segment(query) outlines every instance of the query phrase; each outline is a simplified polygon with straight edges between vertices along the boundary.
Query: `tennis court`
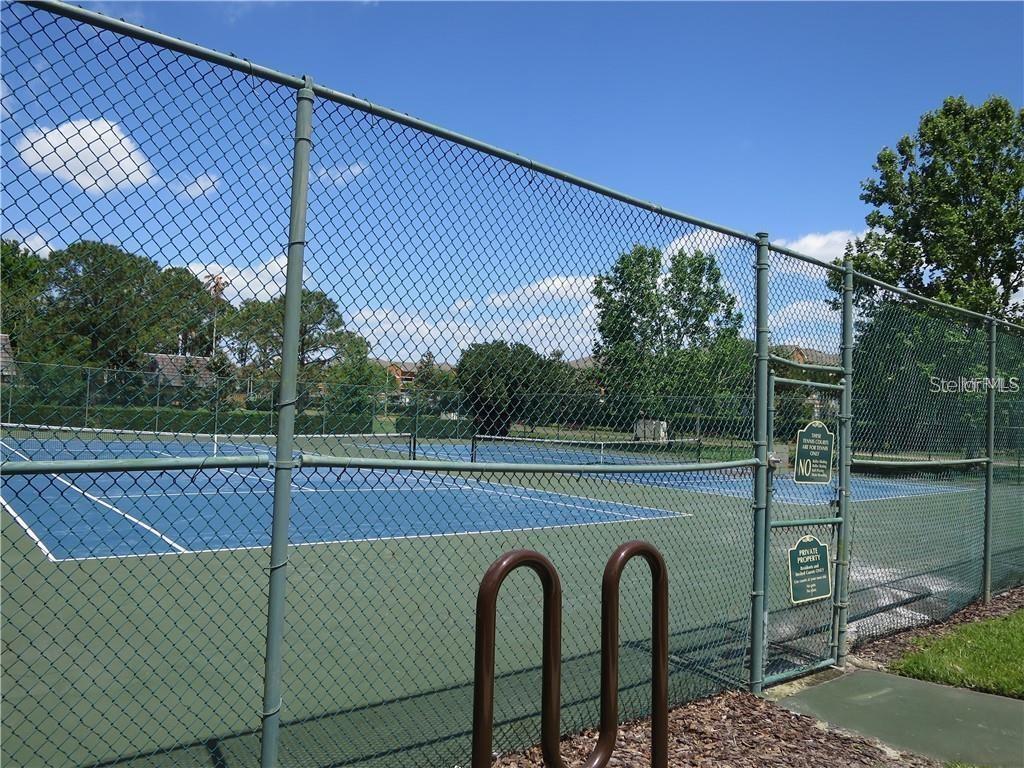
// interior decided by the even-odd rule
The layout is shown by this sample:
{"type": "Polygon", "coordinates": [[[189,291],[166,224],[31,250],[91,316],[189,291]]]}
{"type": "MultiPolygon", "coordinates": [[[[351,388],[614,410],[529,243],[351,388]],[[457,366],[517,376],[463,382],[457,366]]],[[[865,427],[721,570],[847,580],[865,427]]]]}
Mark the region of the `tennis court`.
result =
{"type": "MultiPolygon", "coordinates": [[[[270,545],[269,511],[274,481],[267,471],[246,468],[196,472],[179,470],[152,473],[143,488],[130,473],[16,475],[5,480],[3,506],[50,560],[61,560],[189,553],[264,547],[270,545]]],[[[453,536],[689,516],[689,512],[528,487],[507,476],[500,482],[441,472],[358,469],[316,469],[297,473],[292,483],[291,543],[299,545],[417,537],[453,536]]],[[[190,436],[153,433],[113,440],[115,433],[81,430],[73,434],[53,428],[51,438],[5,436],[0,445],[11,460],[33,461],[59,458],[236,455],[269,455],[269,442],[253,436],[190,436]]],[[[420,443],[417,456],[457,461],[496,461],[575,463],[631,463],[678,459],[675,453],[638,451],[635,445],[614,450],[606,443],[511,439],[483,444],[420,443]]],[[[649,486],[738,499],[749,497],[751,479],[745,471],[704,471],[689,473],[609,473],[601,482],[649,486]]],[[[969,491],[953,483],[861,478],[854,479],[853,498],[865,502],[969,491]]],[[[346,447],[364,455],[403,455],[409,451],[407,438],[400,435],[305,436],[303,443],[346,447]]],[[[833,487],[798,485],[788,475],[776,477],[774,495],[779,504],[828,505],[836,495],[833,487]]]]}

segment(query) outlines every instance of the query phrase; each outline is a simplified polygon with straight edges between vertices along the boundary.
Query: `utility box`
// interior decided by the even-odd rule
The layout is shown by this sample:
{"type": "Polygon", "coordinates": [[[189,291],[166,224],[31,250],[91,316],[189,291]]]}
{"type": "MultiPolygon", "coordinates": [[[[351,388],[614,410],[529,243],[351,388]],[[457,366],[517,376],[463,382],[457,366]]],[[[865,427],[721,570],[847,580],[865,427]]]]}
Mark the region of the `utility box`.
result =
{"type": "Polygon", "coordinates": [[[666,421],[646,419],[640,419],[635,423],[634,430],[634,439],[638,441],[667,444],[668,440],[668,430],[666,421]]]}

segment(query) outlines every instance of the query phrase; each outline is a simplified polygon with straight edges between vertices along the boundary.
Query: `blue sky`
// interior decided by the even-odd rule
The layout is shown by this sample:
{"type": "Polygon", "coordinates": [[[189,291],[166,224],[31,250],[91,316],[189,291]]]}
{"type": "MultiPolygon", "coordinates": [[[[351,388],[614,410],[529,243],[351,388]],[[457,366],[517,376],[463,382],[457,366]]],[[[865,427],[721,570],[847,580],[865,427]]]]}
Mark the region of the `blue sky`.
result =
{"type": "Polygon", "coordinates": [[[1024,3],[452,3],[167,3],[88,4],[171,34],[316,80],[661,204],[747,231],[767,228],[775,237],[793,240],[808,233],[861,229],[865,210],[857,195],[878,150],[914,129],[921,113],[938,107],[945,96],[963,95],[975,103],[997,93],[1021,106],[1024,94],[1024,3]]]}
{"type": "MultiPolygon", "coordinates": [[[[840,254],[845,240],[864,227],[859,187],[881,145],[894,142],[947,95],[964,95],[975,102],[999,93],[1020,105],[1024,88],[1024,4],[512,4],[164,3],[90,3],[91,8],[362,96],[656,203],[749,232],[760,230],[824,260],[840,254]]],[[[347,324],[370,339],[375,355],[414,360],[427,349],[452,362],[470,341],[509,338],[578,358],[592,351],[595,314],[590,287],[622,251],[641,241],[664,249],[695,247],[714,253],[750,327],[752,276],[746,247],[561,185],[508,174],[507,167],[441,145],[335,105],[317,105],[306,284],[324,288],[342,307],[347,324]]],[[[282,234],[286,221],[293,93],[134,43],[128,46],[23,9],[5,10],[4,157],[6,203],[2,229],[45,251],[84,238],[106,240],[166,264],[227,275],[233,301],[279,295],[283,281],[282,234]]],[[[777,341],[837,350],[838,326],[821,269],[779,263],[771,306],[777,341]]]]}

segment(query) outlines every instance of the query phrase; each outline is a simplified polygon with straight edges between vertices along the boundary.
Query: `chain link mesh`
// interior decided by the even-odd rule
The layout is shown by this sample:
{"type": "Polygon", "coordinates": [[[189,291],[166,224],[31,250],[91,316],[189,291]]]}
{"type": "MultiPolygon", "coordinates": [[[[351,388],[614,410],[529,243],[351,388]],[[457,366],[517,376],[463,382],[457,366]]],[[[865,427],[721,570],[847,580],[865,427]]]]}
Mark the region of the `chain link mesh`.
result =
{"type": "MultiPolygon", "coordinates": [[[[279,296],[288,213],[293,91],[116,34],[12,3],[3,7],[3,330],[5,341],[2,448],[7,461],[258,454],[263,446],[213,444],[217,432],[265,434],[274,432],[272,380],[247,383],[229,340],[235,307],[242,298],[279,296]],[[268,406],[249,408],[260,397],[268,406]]],[[[272,477],[264,468],[95,474],[55,473],[3,478],[3,763],[12,765],[94,765],[183,745],[194,760],[210,761],[203,744],[214,735],[258,730],[267,600],[265,544],[270,526],[272,477]]]]}
{"type": "MultiPolygon", "coordinates": [[[[776,383],[770,405],[773,410],[770,428],[770,450],[780,462],[772,474],[771,520],[776,523],[803,520],[838,518],[839,476],[835,471],[828,484],[802,485],[795,481],[796,439],[799,430],[814,421],[822,422],[833,436],[834,448],[838,457],[839,414],[839,392],[814,386],[819,383],[836,385],[839,376],[795,367],[805,365],[839,368],[842,319],[840,295],[828,278],[833,273],[823,265],[806,262],[774,250],[770,251],[770,289],[768,322],[771,332],[771,353],[796,365],[777,362],[772,366],[777,377],[791,380],[776,383]]],[[[836,557],[838,528],[834,525],[806,524],[769,530],[766,591],[767,631],[766,674],[783,674],[828,658],[832,650],[833,601],[827,599],[794,605],[790,600],[789,552],[804,536],[813,536],[828,546],[831,558],[836,557]]]]}
{"type": "MultiPolygon", "coordinates": [[[[924,461],[983,459],[986,453],[986,398],[982,386],[965,387],[964,381],[980,382],[989,375],[986,325],[911,300],[858,280],[855,284],[858,311],[854,355],[853,406],[853,449],[855,458],[924,461]]],[[[945,617],[979,596],[982,580],[985,498],[985,463],[968,465],[913,467],[854,467],[857,482],[895,489],[883,503],[853,496],[853,543],[851,573],[851,635],[859,640],[945,617]]]]}
{"type": "Polygon", "coordinates": [[[991,586],[993,590],[1002,590],[1024,583],[1024,507],[1021,500],[1024,496],[1024,336],[1000,327],[996,336],[996,366],[997,380],[995,421],[992,502],[992,563],[991,586]]]}
{"type": "MultiPolygon", "coordinates": [[[[600,578],[606,556],[622,541],[642,537],[659,547],[670,569],[670,697],[673,704],[749,682],[756,309],[754,241],[616,198],[320,92],[314,106],[292,457],[276,455],[286,317],[284,301],[296,89],[47,11],[11,4],[3,13],[2,415],[3,483],[3,760],[13,765],[255,765],[260,746],[275,466],[301,455],[351,464],[291,471],[280,751],[281,765],[464,766],[471,736],[474,602],[479,577],[500,553],[519,546],[540,550],[559,568],[564,590],[562,729],[575,731],[598,722],[600,578]],[[636,468],[667,464],[713,464],[688,472],[636,468]],[[537,465],[572,465],[574,471],[534,472],[537,465]]],[[[986,466],[937,469],[858,471],[851,487],[856,522],[850,617],[860,637],[939,617],[980,595],[986,466]]],[[[979,458],[986,453],[984,395],[930,392],[930,378],[978,377],[987,370],[986,328],[865,286],[858,285],[852,438],[857,459],[979,458]]],[[[774,357],[828,368],[840,366],[841,284],[834,269],[772,251],[768,316],[774,357]]],[[[497,652],[496,749],[517,749],[537,740],[540,679],[539,591],[519,572],[502,589],[497,652]]],[[[812,419],[839,433],[839,393],[812,385],[839,377],[781,365],[773,404],[773,521],[834,518],[838,483],[802,488],[791,477],[795,432],[812,419]]],[[[794,539],[811,534],[838,551],[835,525],[821,522],[771,530],[767,542],[768,674],[801,668],[834,653],[834,600],[791,606],[785,564],[794,539]]],[[[1024,402],[1018,392],[997,394],[993,499],[993,585],[999,589],[1024,580],[1020,494],[1024,402]]],[[[642,717],[649,707],[649,577],[636,565],[622,581],[620,718],[642,717]]],[[[997,336],[999,370],[1008,380],[1022,373],[1023,341],[1009,330],[997,336]]]]}

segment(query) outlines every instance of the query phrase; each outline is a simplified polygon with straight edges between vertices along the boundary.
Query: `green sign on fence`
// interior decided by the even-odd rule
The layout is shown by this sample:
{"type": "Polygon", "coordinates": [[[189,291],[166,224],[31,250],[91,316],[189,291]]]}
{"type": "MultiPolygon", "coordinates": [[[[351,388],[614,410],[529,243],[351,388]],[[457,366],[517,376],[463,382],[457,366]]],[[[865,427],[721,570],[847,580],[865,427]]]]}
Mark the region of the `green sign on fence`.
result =
{"type": "Polygon", "coordinates": [[[799,430],[797,436],[794,469],[794,482],[806,484],[827,484],[831,483],[835,448],[835,437],[822,421],[812,421],[805,427],[799,430]]]}
{"type": "Polygon", "coordinates": [[[794,605],[828,598],[832,595],[831,574],[828,547],[814,536],[809,535],[801,538],[789,551],[789,568],[790,600],[794,605]]]}

